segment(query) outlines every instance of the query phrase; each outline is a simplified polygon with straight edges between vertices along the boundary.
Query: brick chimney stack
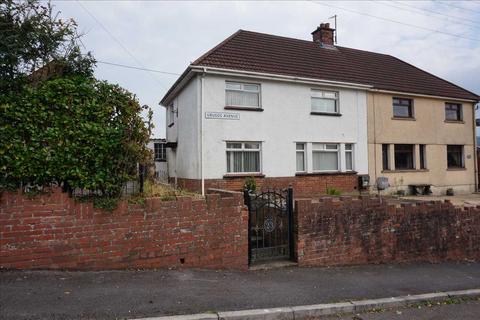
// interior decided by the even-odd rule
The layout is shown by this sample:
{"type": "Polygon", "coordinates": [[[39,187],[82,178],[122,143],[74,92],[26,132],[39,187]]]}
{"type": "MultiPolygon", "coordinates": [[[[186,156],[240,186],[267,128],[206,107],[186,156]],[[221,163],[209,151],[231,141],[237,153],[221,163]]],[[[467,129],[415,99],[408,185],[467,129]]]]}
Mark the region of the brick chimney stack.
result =
{"type": "Polygon", "coordinates": [[[329,23],[321,23],[319,27],[317,27],[317,29],[311,33],[313,37],[313,41],[318,43],[321,45],[329,45],[333,46],[334,44],[334,33],[335,29],[331,28],[329,23]]]}

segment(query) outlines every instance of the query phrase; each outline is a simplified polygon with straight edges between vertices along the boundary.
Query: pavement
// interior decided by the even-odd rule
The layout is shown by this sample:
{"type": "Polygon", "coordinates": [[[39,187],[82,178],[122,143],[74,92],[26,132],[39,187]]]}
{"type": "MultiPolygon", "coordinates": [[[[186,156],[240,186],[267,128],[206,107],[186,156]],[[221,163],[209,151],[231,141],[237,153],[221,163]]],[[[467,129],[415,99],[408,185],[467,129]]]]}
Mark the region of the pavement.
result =
{"type": "Polygon", "coordinates": [[[0,319],[102,319],[135,318],[183,314],[305,305],[391,297],[437,292],[480,288],[480,262],[431,264],[425,263],[326,268],[288,268],[242,272],[237,271],[180,270],[80,272],[34,271],[0,271],[0,319]]]}
{"type": "Polygon", "coordinates": [[[449,302],[436,304],[421,304],[405,308],[396,308],[385,310],[360,313],[340,314],[318,318],[322,320],[410,320],[414,319],[429,320],[454,320],[458,319],[467,320],[478,320],[480,317],[480,299],[475,299],[452,303],[449,302]]]}

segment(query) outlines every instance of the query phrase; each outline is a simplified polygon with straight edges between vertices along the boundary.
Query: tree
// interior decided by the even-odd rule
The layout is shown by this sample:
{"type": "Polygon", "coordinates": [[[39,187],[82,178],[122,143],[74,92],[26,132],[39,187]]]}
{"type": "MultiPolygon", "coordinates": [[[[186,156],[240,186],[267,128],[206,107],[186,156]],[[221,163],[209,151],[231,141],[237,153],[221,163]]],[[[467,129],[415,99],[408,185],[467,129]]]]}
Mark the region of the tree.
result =
{"type": "Polygon", "coordinates": [[[114,196],[119,195],[123,184],[134,177],[138,163],[143,163],[149,156],[146,146],[150,135],[151,124],[144,121],[140,114],[149,107],[141,106],[134,95],[119,86],[95,79],[93,75],[94,59],[89,55],[82,55],[79,48],[75,21],[61,22],[57,15],[53,15],[51,5],[41,6],[37,0],[19,3],[8,1],[1,4],[1,38],[14,42],[10,46],[1,39],[0,54],[2,61],[1,74],[0,123],[0,187],[11,188],[27,185],[45,186],[53,183],[100,191],[103,195],[114,196]],[[45,67],[50,63],[61,64],[61,72],[38,82],[31,79],[38,67],[45,67]],[[13,30],[13,35],[6,35],[8,30],[13,30]]]}
{"type": "Polygon", "coordinates": [[[16,89],[25,82],[31,73],[53,61],[64,65],[64,74],[81,74],[85,76],[93,76],[94,61],[90,54],[82,55],[79,46],[79,36],[76,29],[77,25],[73,19],[65,21],[58,18],[59,12],[55,13],[50,3],[42,4],[37,0],[17,1],[5,0],[0,3],[0,91],[16,89]]]}

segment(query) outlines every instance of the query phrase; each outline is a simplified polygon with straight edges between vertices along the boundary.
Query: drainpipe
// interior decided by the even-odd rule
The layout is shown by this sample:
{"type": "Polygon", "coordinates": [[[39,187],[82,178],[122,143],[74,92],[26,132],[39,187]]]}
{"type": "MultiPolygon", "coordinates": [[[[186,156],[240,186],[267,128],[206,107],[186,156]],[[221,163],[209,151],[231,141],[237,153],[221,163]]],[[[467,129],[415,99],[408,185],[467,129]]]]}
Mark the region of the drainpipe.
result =
{"type": "Polygon", "coordinates": [[[204,79],[206,71],[206,68],[204,67],[202,72],[200,86],[201,86],[200,91],[200,145],[200,164],[201,186],[201,192],[202,196],[205,196],[205,184],[204,171],[203,150],[203,142],[204,138],[203,125],[203,100],[204,96],[203,92],[204,88],[204,79]]]}
{"type": "Polygon", "coordinates": [[[474,142],[473,144],[474,148],[473,152],[474,166],[474,180],[475,182],[474,191],[477,192],[479,191],[478,180],[478,166],[477,151],[476,124],[476,103],[472,103],[472,108],[473,128],[473,134],[474,142]]]}

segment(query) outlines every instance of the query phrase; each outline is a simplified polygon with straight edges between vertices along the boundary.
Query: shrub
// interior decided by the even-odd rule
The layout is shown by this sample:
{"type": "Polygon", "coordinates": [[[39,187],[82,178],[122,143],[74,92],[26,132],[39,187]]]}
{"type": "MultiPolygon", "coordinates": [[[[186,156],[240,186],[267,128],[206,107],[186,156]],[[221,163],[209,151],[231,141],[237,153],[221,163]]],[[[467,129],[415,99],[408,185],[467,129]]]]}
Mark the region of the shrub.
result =
{"type": "Polygon", "coordinates": [[[3,145],[0,151],[0,185],[12,188],[28,185],[66,184],[72,188],[80,188],[99,191],[104,195],[116,196],[120,193],[122,185],[136,175],[137,164],[148,158],[149,152],[146,146],[149,136],[149,131],[140,114],[144,109],[132,94],[118,86],[101,81],[80,77],[71,77],[48,80],[35,87],[25,86],[21,94],[0,105],[0,139],[3,145]]]}
{"type": "Polygon", "coordinates": [[[255,191],[256,193],[257,187],[256,182],[254,178],[252,177],[247,177],[245,181],[244,188],[250,192],[254,193],[255,191]]]}
{"type": "Polygon", "coordinates": [[[332,188],[328,187],[326,191],[326,194],[329,195],[335,196],[339,196],[341,195],[341,191],[334,188],[332,188]]]}

